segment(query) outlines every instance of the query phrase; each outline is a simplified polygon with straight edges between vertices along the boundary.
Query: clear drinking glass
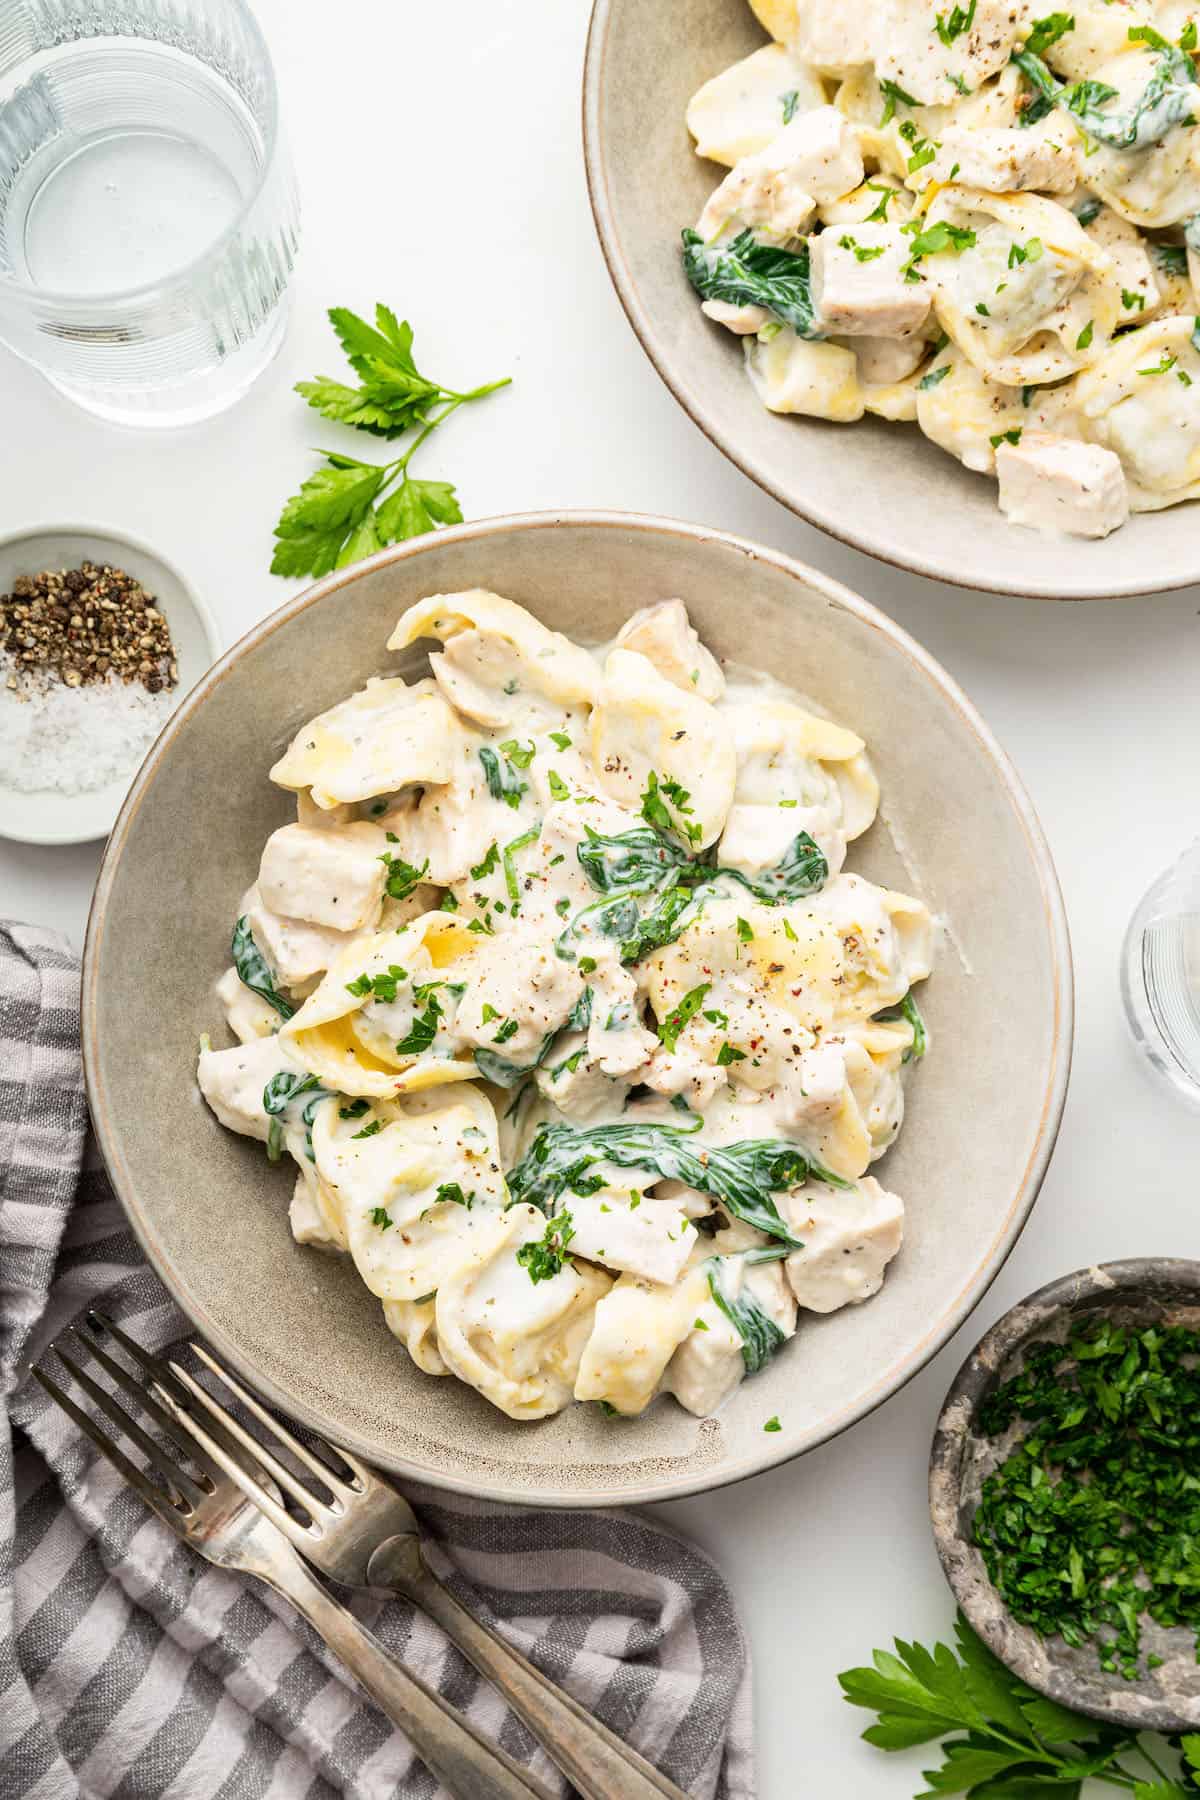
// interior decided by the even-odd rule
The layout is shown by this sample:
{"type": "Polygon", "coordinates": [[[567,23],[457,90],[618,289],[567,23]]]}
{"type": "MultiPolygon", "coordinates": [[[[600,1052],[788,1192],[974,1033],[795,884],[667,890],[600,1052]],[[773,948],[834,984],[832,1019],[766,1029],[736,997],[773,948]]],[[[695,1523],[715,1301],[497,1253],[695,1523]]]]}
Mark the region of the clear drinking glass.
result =
{"type": "Polygon", "coordinates": [[[205,418],[236,401],[276,353],[285,330],[288,283],[297,244],[298,212],[292,172],[281,134],[275,78],[261,30],[242,0],[0,0],[0,339],[80,406],[125,425],[177,425],[205,418]]]}
{"type": "Polygon", "coordinates": [[[1123,1000],[1134,1038],[1156,1070],[1191,1103],[1200,1107],[1200,839],[1152,887],[1133,916],[1124,944],[1121,975],[1123,1000]]]}

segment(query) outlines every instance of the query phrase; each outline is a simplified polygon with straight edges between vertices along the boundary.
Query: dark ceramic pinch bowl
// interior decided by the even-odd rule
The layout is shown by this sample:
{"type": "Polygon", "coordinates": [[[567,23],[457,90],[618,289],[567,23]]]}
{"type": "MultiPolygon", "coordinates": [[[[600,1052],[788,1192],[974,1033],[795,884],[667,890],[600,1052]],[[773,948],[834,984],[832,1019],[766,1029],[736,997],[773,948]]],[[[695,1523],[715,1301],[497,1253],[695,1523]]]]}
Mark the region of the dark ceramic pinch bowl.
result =
{"type": "Polygon", "coordinates": [[[981,1553],[972,1541],[972,1524],[983,1481],[1006,1456],[1014,1438],[988,1439],[976,1434],[976,1420],[981,1403],[991,1390],[1020,1371],[1026,1351],[1039,1341],[1060,1341],[1097,1314],[1131,1326],[1180,1325],[1200,1332],[1200,1261],[1156,1258],[1115,1262],[1084,1269],[1048,1284],[1007,1313],[979,1343],[953,1381],[940,1415],[931,1450],[930,1503],[936,1547],[951,1588],[973,1629],[1002,1661],[1032,1688],[1065,1706],[1117,1727],[1165,1732],[1193,1731],[1200,1727],[1200,1669],[1194,1632],[1181,1627],[1167,1630],[1142,1616],[1142,1654],[1162,1657],[1162,1663],[1132,1682],[1100,1668],[1095,1642],[1074,1649],[1057,1637],[1042,1641],[1033,1630],[1014,1621],[987,1574],[981,1553]]]}

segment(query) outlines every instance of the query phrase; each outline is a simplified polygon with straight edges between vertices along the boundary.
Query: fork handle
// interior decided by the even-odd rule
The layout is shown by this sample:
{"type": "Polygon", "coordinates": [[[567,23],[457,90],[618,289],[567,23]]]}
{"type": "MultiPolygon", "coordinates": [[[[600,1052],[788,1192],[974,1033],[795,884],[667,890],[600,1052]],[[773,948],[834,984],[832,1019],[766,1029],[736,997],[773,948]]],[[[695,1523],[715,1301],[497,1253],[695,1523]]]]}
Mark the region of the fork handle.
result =
{"type": "Polygon", "coordinates": [[[479,1733],[473,1725],[395,1659],[299,1562],[293,1567],[258,1571],[307,1619],[378,1706],[404,1733],[424,1763],[457,1800],[554,1800],[543,1783],[479,1733]]]}
{"type": "Polygon", "coordinates": [[[414,1533],[386,1539],[375,1549],[367,1569],[372,1585],[396,1588],[437,1623],[465,1657],[495,1686],[585,1800],[689,1800],[683,1792],[499,1636],[469,1613],[428,1568],[414,1533]]]}

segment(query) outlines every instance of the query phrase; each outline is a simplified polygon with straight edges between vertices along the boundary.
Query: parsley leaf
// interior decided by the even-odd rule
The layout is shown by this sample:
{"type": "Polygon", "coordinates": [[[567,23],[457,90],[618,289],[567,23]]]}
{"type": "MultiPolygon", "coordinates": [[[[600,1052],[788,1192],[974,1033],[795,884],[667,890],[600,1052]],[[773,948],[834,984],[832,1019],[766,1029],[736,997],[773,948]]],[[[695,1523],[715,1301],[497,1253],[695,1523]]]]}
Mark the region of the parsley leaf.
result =
{"type": "Polygon", "coordinates": [[[902,1751],[940,1739],[941,1766],[923,1771],[928,1795],[969,1793],[1024,1800],[1052,1791],[1075,1800],[1089,1776],[1097,1776],[1143,1800],[1184,1800],[1185,1788],[1161,1777],[1161,1770],[1131,1732],[1105,1727],[1037,1694],[1007,1670],[972,1632],[960,1613],[955,1626],[955,1648],[939,1643],[931,1649],[896,1638],[893,1651],[875,1650],[872,1665],[847,1670],[838,1677],[846,1701],[876,1714],[876,1721],[862,1733],[865,1740],[883,1751],[902,1751]],[[1155,1774],[1148,1782],[1118,1758],[1139,1754],[1155,1774]]]}
{"type": "Polygon", "coordinates": [[[452,483],[417,478],[408,472],[411,456],[457,408],[508,385],[508,378],[464,392],[449,389],[418,372],[412,354],[412,328],[380,303],[372,326],[348,309],[332,308],[328,316],[360,385],[356,387],[326,376],[298,383],[297,391],[322,417],[387,440],[414,433],[406,449],[389,463],[368,463],[338,452],[322,452],[326,461],[285,504],[276,525],[272,572],[286,576],[322,575],[367,556],[387,544],[425,534],[442,525],[460,522],[463,516],[452,483]],[[385,489],[393,490],[376,506],[385,489]]]}
{"type": "Polygon", "coordinates": [[[1041,57],[1067,33],[1075,29],[1075,20],[1073,15],[1058,11],[1035,20],[1024,47],[1031,54],[1041,57]]]}
{"type": "Polygon", "coordinates": [[[669,1053],[675,1052],[678,1039],[688,1023],[701,1007],[704,999],[710,990],[711,984],[706,982],[690,990],[679,1003],[657,1026],[657,1035],[669,1053]]]}

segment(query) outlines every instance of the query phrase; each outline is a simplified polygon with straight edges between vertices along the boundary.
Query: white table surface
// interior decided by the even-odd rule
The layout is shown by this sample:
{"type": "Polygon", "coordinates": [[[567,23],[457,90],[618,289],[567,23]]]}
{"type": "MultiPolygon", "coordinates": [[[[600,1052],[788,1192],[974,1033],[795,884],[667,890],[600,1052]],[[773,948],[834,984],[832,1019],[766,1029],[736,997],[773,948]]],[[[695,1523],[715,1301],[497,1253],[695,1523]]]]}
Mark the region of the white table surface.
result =
{"type": "MultiPolygon", "coordinates": [[[[81,416],[27,368],[0,352],[6,455],[0,527],[78,517],[143,534],[192,576],[231,642],[296,588],[267,573],[278,506],[314,464],[306,446],[336,439],[289,390],[296,379],[340,368],[323,309],[385,300],[414,322],[419,363],[457,387],[512,373],[514,388],[455,419],[423,457],[420,473],[456,480],[467,517],[570,506],[642,509],[726,528],[808,560],[880,604],[939,658],[980,707],[1027,781],[1059,865],[1077,960],[1075,1071],[1057,1151],[1035,1213],[1005,1270],[957,1339],[898,1397],[837,1442],[765,1477],[662,1510],[717,1557],[738,1595],[754,1656],[762,1800],[819,1794],[833,1800],[900,1800],[918,1790],[922,1753],[888,1758],[857,1741],[866,1719],[840,1702],[835,1675],[892,1637],[945,1634],[953,1612],[931,1545],[925,1497],[926,1455],[938,1404],[959,1362],[1000,1312],[1044,1281],[1096,1259],[1200,1252],[1195,1174],[1200,1122],[1142,1072],[1125,1036],[1116,980],[1122,932],[1139,895],[1197,830],[1200,593],[1076,606],[988,597],[907,577],[824,538],[756,489],[684,417],[646,360],[617,304],[592,229],[580,150],[579,85],[588,10],[583,0],[458,0],[454,7],[403,0],[256,0],[278,66],[303,199],[304,241],[290,333],[278,360],[248,399],[221,419],[176,435],[123,433],[81,416]]],[[[100,845],[49,851],[0,842],[0,913],[56,925],[80,946],[100,845]]]]}

